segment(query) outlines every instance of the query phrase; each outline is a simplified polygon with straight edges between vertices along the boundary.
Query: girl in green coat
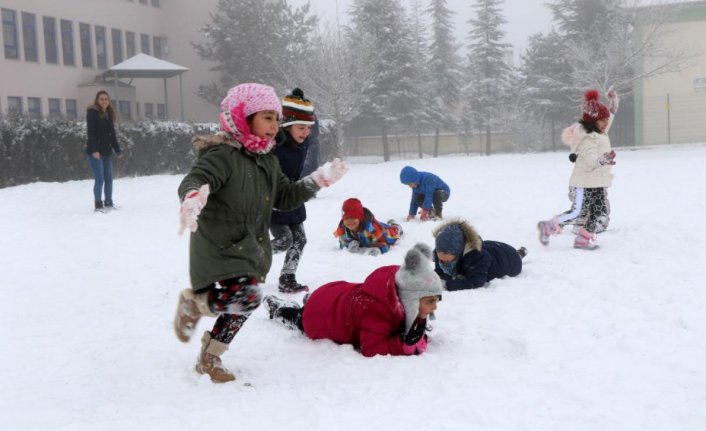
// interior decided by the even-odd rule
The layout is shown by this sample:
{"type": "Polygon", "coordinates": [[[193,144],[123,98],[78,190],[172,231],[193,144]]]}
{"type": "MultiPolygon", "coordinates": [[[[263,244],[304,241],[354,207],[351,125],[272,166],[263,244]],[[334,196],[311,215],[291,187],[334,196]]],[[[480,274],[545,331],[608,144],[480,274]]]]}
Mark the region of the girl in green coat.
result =
{"type": "Polygon", "coordinates": [[[180,233],[187,228],[191,231],[190,252],[190,275],[192,288],[181,291],[174,324],[177,337],[184,342],[189,341],[201,316],[217,317],[214,327],[203,334],[201,351],[196,366],[196,372],[209,375],[214,382],[227,382],[235,379],[234,375],[223,366],[220,357],[250,315],[261,303],[262,295],[258,283],[264,281],[271,264],[272,254],[269,234],[271,209],[290,210],[296,208],[309,199],[320,189],[338,180],[346,171],[345,163],[335,159],[328,170],[322,168],[296,182],[290,182],[282,172],[277,159],[270,151],[274,147],[281,110],[280,100],[270,86],[248,83],[231,88],[220,106],[223,111],[219,116],[222,131],[214,135],[196,137],[193,144],[199,151],[198,159],[179,187],[179,196],[182,202],[180,210],[180,233]]]}

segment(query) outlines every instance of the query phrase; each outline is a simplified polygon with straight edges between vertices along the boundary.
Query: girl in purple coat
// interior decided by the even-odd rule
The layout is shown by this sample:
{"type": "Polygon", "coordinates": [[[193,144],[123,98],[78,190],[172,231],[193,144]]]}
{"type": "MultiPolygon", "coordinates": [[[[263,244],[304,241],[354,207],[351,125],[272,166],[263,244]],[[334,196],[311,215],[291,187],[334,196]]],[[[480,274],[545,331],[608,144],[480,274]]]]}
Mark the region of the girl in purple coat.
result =
{"type": "Polygon", "coordinates": [[[293,302],[287,302],[273,296],[267,296],[264,300],[271,319],[275,318],[289,327],[301,329],[310,339],[329,339],[341,344],[351,344],[365,356],[384,355],[413,355],[423,353],[427,346],[427,319],[434,319],[434,313],[442,293],[441,281],[431,268],[431,249],[424,244],[419,243],[407,253],[403,266],[386,266],[376,269],[361,283],[338,281],[325,284],[314,291],[305,302],[303,308],[293,302]]]}

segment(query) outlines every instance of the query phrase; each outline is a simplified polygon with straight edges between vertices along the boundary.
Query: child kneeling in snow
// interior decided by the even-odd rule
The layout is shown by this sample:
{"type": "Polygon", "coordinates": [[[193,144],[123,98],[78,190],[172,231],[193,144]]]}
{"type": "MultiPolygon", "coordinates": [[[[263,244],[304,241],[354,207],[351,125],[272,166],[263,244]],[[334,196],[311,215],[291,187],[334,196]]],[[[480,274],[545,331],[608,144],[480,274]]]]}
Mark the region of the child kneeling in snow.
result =
{"type": "Polygon", "coordinates": [[[445,289],[451,291],[477,288],[482,287],[492,279],[508,276],[513,277],[519,275],[522,270],[522,258],[528,253],[524,247],[517,249],[507,244],[500,242],[483,240],[473,227],[463,219],[453,219],[435,228],[432,233],[435,238],[435,254],[434,259],[436,272],[444,281],[445,289]]]}
{"type": "Polygon", "coordinates": [[[312,293],[302,308],[295,303],[282,300],[274,296],[266,296],[264,300],[270,316],[293,328],[298,328],[312,339],[329,339],[341,344],[351,344],[366,357],[378,355],[411,355],[423,353],[427,346],[427,319],[434,319],[433,313],[441,299],[442,289],[441,281],[431,267],[431,249],[424,244],[419,243],[407,253],[403,266],[386,266],[376,269],[361,283],[338,281],[322,285],[312,293]]]}
{"type": "Polygon", "coordinates": [[[361,201],[355,198],[350,198],[343,202],[342,211],[342,218],[334,234],[338,238],[341,250],[345,248],[351,252],[376,256],[389,250],[389,246],[394,245],[402,234],[402,229],[394,220],[390,220],[386,223],[379,222],[367,208],[363,207],[361,201]]]}

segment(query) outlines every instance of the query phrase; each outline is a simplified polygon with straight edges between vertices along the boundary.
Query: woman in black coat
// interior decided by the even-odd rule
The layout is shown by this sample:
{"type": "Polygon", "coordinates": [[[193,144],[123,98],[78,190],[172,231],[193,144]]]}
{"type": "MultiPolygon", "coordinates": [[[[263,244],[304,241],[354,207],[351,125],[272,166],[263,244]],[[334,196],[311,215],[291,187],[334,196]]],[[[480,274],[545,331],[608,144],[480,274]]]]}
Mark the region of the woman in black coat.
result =
{"type": "MultiPolygon", "coordinates": [[[[282,109],[282,121],[277,138],[277,145],[273,152],[277,157],[283,173],[293,182],[301,180],[309,144],[307,140],[316,119],[312,103],[304,97],[303,91],[297,88],[289,95],[284,97],[282,109]]],[[[273,236],[272,245],[274,252],[286,252],[284,263],[279,278],[279,291],[283,293],[293,293],[308,291],[308,286],[300,284],[296,279],[295,274],[305,245],[307,240],[303,224],[306,218],[306,210],[304,204],[291,211],[280,211],[275,208],[272,212],[270,230],[273,236]]]]}
{"type": "Polygon", "coordinates": [[[477,288],[485,286],[490,280],[507,276],[513,277],[518,275],[522,270],[522,258],[528,253],[524,247],[517,249],[507,244],[496,241],[484,241],[471,225],[460,219],[452,219],[435,228],[432,233],[435,238],[435,247],[434,259],[436,272],[444,282],[446,290],[452,291],[477,288]]]}
{"type": "Polygon", "coordinates": [[[113,168],[112,155],[114,151],[119,158],[123,154],[117,140],[114,125],[116,118],[116,113],[112,106],[109,95],[106,91],[101,90],[97,93],[93,104],[88,107],[86,116],[87,130],[87,147],[86,151],[88,162],[95,179],[93,188],[95,207],[95,211],[106,211],[114,208],[112,197],[113,175],[113,168]],[[105,200],[101,199],[104,190],[105,200]]]}

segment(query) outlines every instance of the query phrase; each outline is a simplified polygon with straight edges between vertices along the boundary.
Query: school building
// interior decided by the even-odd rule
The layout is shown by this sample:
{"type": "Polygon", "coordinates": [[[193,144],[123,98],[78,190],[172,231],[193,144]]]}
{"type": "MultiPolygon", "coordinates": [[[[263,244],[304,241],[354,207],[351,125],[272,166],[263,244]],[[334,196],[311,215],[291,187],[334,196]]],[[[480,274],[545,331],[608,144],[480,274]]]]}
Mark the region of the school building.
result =
{"type": "Polygon", "coordinates": [[[199,86],[218,81],[217,73],[209,71],[213,64],[201,60],[191,43],[203,41],[199,29],[210,20],[209,13],[215,11],[218,0],[0,0],[3,50],[0,54],[0,113],[18,112],[36,118],[60,115],[83,120],[87,105],[92,103],[96,92],[102,88],[108,91],[122,119],[133,120],[146,118],[165,119],[183,119],[193,121],[213,121],[219,109],[196,95],[199,86]],[[126,77],[115,81],[108,69],[140,53],[149,54],[158,65],[175,64],[189,70],[169,78],[126,77]]]}

